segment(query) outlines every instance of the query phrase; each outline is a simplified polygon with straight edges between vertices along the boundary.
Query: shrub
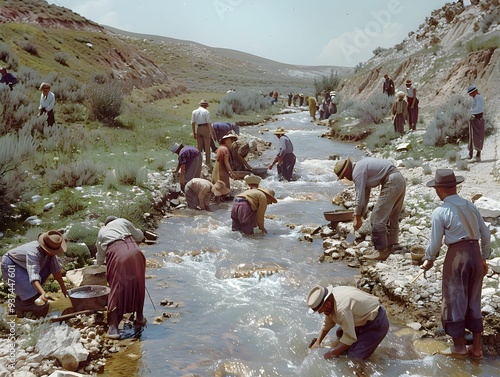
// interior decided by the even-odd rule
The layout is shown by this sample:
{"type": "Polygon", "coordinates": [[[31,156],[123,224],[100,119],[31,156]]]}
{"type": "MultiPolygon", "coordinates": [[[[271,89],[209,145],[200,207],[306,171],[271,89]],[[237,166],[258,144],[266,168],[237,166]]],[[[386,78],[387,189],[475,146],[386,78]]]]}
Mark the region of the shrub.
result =
{"type": "Polygon", "coordinates": [[[64,66],[68,66],[68,54],[64,52],[57,52],[54,56],[54,60],[60,64],[64,66]]]}
{"type": "Polygon", "coordinates": [[[477,37],[472,39],[466,43],[466,49],[468,53],[469,53],[481,50],[495,49],[500,47],[500,38],[499,36],[495,36],[486,40],[483,40],[483,38],[477,37]]]}
{"type": "Polygon", "coordinates": [[[82,196],[67,188],[62,190],[62,192],[59,198],[59,206],[61,209],[61,216],[70,216],[80,211],[84,210],[87,206],[82,196]]]}
{"type": "Polygon", "coordinates": [[[4,135],[10,132],[14,132],[21,128],[28,119],[32,118],[33,114],[37,112],[38,105],[32,102],[32,100],[23,93],[22,85],[16,85],[12,91],[7,85],[0,85],[0,135],[4,135]]]}
{"type": "Polygon", "coordinates": [[[23,41],[19,43],[19,46],[25,51],[34,56],[39,56],[38,50],[38,46],[33,43],[29,41],[23,41]]]}
{"type": "Polygon", "coordinates": [[[105,120],[113,120],[121,114],[123,101],[122,85],[116,81],[104,83],[106,84],[93,83],[88,86],[86,90],[86,96],[90,106],[91,118],[102,121],[105,120]]]}
{"type": "Polygon", "coordinates": [[[373,54],[376,56],[388,50],[387,48],[379,47],[377,47],[377,48],[373,50],[373,54]]]}
{"type": "Polygon", "coordinates": [[[371,123],[380,124],[390,111],[392,104],[393,100],[393,96],[388,96],[383,93],[374,93],[364,101],[355,103],[352,109],[352,116],[359,119],[364,123],[371,123]]]}
{"type": "Polygon", "coordinates": [[[115,173],[117,181],[122,184],[129,185],[143,186],[147,181],[147,169],[134,162],[132,163],[124,163],[117,166],[115,170],[115,173]]]}
{"type": "Polygon", "coordinates": [[[252,111],[256,112],[271,107],[271,102],[269,96],[264,96],[259,92],[251,90],[240,90],[228,93],[221,99],[215,113],[220,116],[232,117],[235,114],[241,115],[252,111]]]}
{"type": "Polygon", "coordinates": [[[73,187],[89,185],[94,185],[98,183],[102,177],[101,170],[95,165],[93,161],[87,160],[88,161],[73,162],[66,165],[61,164],[56,169],[48,171],[46,175],[46,180],[52,193],[66,187],[73,187]]]}
{"type": "Polygon", "coordinates": [[[0,43],[0,60],[3,61],[8,68],[12,70],[17,70],[18,66],[18,61],[11,49],[6,43],[0,43]]]}
{"type": "Polygon", "coordinates": [[[324,92],[328,93],[334,90],[336,90],[340,82],[340,78],[338,72],[334,72],[332,68],[329,75],[324,75],[317,79],[315,77],[314,81],[315,95],[317,96],[324,92]]]}
{"type": "Polygon", "coordinates": [[[67,251],[65,253],[65,257],[73,259],[73,264],[74,268],[79,268],[83,267],[87,264],[87,260],[91,258],[91,253],[88,246],[84,243],[68,243],[67,251]]]}

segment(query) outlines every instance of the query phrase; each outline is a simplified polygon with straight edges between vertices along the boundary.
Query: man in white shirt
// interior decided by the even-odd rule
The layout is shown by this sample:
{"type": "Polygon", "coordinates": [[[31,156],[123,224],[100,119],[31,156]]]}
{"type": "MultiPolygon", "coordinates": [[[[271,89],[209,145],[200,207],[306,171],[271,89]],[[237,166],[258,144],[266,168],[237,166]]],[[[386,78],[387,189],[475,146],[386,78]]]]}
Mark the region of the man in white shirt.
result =
{"type": "Polygon", "coordinates": [[[467,92],[473,99],[473,104],[471,110],[470,109],[471,116],[469,124],[469,140],[468,144],[469,154],[469,162],[477,162],[481,161],[481,152],[484,140],[484,120],[483,116],[484,108],[484,97],[480,95],[475,85],[469,85],[467,92]],[[476,156],[472,156],[475,149],[476,151],[476,156]]]}
{"type": "Polygon", "coordinates": [[[205,163],[207,167],[211,168],[210,142],[211,138],[215,138],[215,134],[212,127],[209,110],[208,112],[207,108],[209,103],[205,100],[200,100],[199,108],[193,111],[192,114],[191,122],[193,134],[194,139],[197,140],[197,147],[200,153],[205,149],[205,163]]]}

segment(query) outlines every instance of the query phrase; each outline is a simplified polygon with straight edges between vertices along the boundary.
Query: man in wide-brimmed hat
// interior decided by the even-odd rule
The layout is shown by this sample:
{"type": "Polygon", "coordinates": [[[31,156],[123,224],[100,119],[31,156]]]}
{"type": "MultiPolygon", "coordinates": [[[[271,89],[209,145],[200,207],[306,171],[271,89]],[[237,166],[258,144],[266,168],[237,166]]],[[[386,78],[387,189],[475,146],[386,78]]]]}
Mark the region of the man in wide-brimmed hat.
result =
{"type": "Polygon", "coordinates": [[[478,91],[477,87],[474,85],[470,85],[467,90],[467,92],[473,99],[472,109],[470,110],[471,116],[469,123],[469,139],[468,143],[469,157],[469,162],[477,162],[481,161],[481,153],[484,141],[484,119],[483,115],[484,111],[484,98],[478,91]],[[474,149],[476,152],[476,156],[473,156],[474,149]]]}
{"type": "Polygon", "coordinates": [[[277,163],[278,175],[288,181],[292,180],[293,173],[293,169],[296,162],[296,157],[293,152],[293,145],[289,138],[285,134],[287,133],[283,127],[278,127],[273,133],[278,137],[279,141],[279,151],[276,157],[273,162],[269,165],[268,169],[272,170],[273,166],[277,163]]]}
{"type": "Polygon", "coordinates": [[[267,231],[264,225],[264,218],[267,206],[273,203],[277,203],[274,191],[270,189],[256,188],[252,188],[237,195],[234,200],[231,212],[232,226],[232,231],[239,231],[244,234],[250,235],[254,233],[254,229],[257,225],[265,235],[267,231]]]}
{"type": "Polygon", "coordinates": [[[323,339],[336,324],[340,326],[336,332],[338,340],[336,345],[329,351],[324,354],[324,358],[329,359],[347,353],[349,357],[356,359],[367,359],[376,349],[385,337],[389,328],[389,321],[385,310],[378,298],[357,288],[348,286],[340,286],[334,287],[330,285],[326,287],[316,284],[309,293],[306,299],[310,314],[315,313],[324,314],[325,318],[318,337],[310,344],[310,348],[320,347],[323,339]]]}
{"type": "Polygon", "coordinates": [[[200,178],[194,178],[186,184],[185,193],[188,208],[211,211],[209,204],[213,193],[217,198],[230,193],[230,189],[227,188],[223,182],[219,180],[214,184],[208,180],[200,178]]]}
{"type": "Polygon", "coordinates": [[[453,346],[439,353],[450,356],[470,356],[477,359],[482,357],[481,342],[482,325],[481,298],[482,281],[488,270],[486,261],[490,256],[490,232],[475,205],[457,195],[457,190],[456,186],[464,181],[463,176],[456,176],[451,169],[436,169],[435,178],[427,183],[427,187],[433,187],[443,204],[434,210],[431,221],[432,225],[431,238],[424,258],[423,269],[427,270],[431,268],[440,251],[443,237],[445,243],[448,247],[442,271],[442,321],[445,332],[453,338],[453,346]],[[473,346],[467,349],[465,341],[466,328],[473,333],[473,346]]]}
{"type": "Polygon", "coordinates": [[[227,188],[230,189],[230,178],[236,179],[238,178],[234,172],[231,162],[231,152],[230,150],[232,143],[238,139],[238,137],[234,131],[230,131],[229,133],[222,137],[220,146],[218,148],[216,154],[216,162],[214,168],[212,172],[212,183],[216,184],[215,183],[220,180],[223,181],[227,188]]]}
{"type": "Polygon", "coordinates": [[[2,257],[1,267],[4,280],[14,282],[11,286],[16,294],[15,301],[15,312],[18,317],[24,317],[26,313],[31,313],[35,317],[43,317],[47,315],[49,307],[48,302],[49,298],[43,287],[44,281],[52,274],[55,280],[59,283],[62,293],[66,296],[67,290],[62,277],[61,266],[58,261],[57,256],[63,255],[67,249],[67,245],[62,234],[54,229],[43,233],[40,233],[36,241],[28,242],[9,251],[2,257]],[[43,303],[40,307],[34,302],[40,297],[43,303]]]}
{"type": "Polygon", "coordinates": [[[366,259],[385,260],[395,249],[400,247],[398,243],[399,235],[399,217],[403,206],[406,188],[406,182],[396,166],[387,160],[368,157],[361,160],[354,165],[349,157],[345,160],[339,160],[336,164],[334,170],[339,179],[345,178],[354,182],[356,194],[356,206],[354,210],[354,229],[359,229],[362,224],[362,218],[366,215],[371,189],[381,185],[379,196],[370,217],[372,242],[376,250],[374,254],[365,256],[366,259]]]}
{"type": "Polygon", "coordinates": [[[192,127],[193,136],[197,143],[197,147],[200,153],[205,151],[205,163],[207,167],[211,168],[211,157],[210,142],[212,138],[215,138],[215,134],[211,123],[210,114],[207,108],[209,105],[207,101],[203,99],[200,102],[198,108],[192,111],[191,123],[192,127]]]}
{"type": "Polygon", "coordinates": [[[185,186],[192,178],[200,178],[201,174],[202,163],[202,159],[201,154],[197,148],[190,146],[184,147],[182,144],[176,143],[171,147],[171,152],[178,154],[178,163],[176,167],[173,172],[174,173],[180,172],[180,178],[179,176],[180,184],[183,191],[185,186]]]}

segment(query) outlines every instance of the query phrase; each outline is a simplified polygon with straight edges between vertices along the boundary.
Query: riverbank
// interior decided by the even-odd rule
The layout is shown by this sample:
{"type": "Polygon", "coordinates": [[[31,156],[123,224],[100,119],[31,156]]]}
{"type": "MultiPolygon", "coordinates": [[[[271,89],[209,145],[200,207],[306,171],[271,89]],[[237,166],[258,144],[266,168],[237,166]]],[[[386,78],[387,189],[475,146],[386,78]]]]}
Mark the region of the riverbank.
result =
{"type": "MultiPolygon", "coordinates": [[[[416,261],[411,255],[426,249],[430,235],[432,210],[441,204],[434,190],[425,186],[426,182],[432,179],[436,168],[452,168],[457,175],[465,176],[465,181],[458,187],[460,196],[473,201],[480,210],[492,233],[492,250],[491,259],[499,257],[500,253],[497,247],[500,243],[500,202],[496,164],[496,136],[486,139],[482,162],[468,165],[469,170],[459,171],[455,165],[443,160],[426,161],[426,166],[405,166],[405,161],[395,157],[402,154],[396,152],[398,147],[410,141],[407,134],[385,147],[384,156],[374,153],[373,157],[387,158],[393,161],[406,179],[407,185],[404,209],[401,217],[399,242],[402,248],[383,262],[368,262],[361,257],[373,252],[367,221],[363,225],[352,244],[346,241],[346,236],[353,230],[351,223],[340,223],[333,234],[329,227],[323,230],[324,255],[320,259],[330,262],[345,260],[351,267],[359,267],[361,275],[356,285],[381,298],[391,315],[399,321],[420,332],[422,337],[435,337],[449,340],[442,331],[441,316],[441,302],[442,266],[446,249],[444,245],[432,269],[413,281],[419,275],[421,261],[416,261]],[[387,150],[391,151],[388,158],[387,150]]],[[[483,346],[485,355],[499,355],[500,348],[500,275],[490,268],[483,282],[482,299],[482,308],[484,323],[483,346]]],[[[334,199],[334,203],[351,209],[354,205],[355,192],[353,186],[348,186],[345,191],[334,199]]],[[[372,207],[380,191],[376,189],[371,194],[372,207]]],[[[424,131],[416,131],[417,136],[423,136],[424,131]]],[[[416,148],[418,145],[406,145],[407,148],[416,148]]],[[[467,151],[462,149],[462,154],[466,155],[467,151]]]]}

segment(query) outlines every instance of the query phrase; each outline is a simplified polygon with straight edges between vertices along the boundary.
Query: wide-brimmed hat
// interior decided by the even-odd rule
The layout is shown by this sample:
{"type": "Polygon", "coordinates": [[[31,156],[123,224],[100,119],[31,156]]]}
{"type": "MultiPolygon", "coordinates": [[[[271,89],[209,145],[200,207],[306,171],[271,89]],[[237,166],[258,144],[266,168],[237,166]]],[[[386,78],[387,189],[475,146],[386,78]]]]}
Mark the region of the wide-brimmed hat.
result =
{"type": "Polygon", "coordinates": [[[407,80],[406,81],[406,85],[411,85],[412,83],[413,82],[409,79],[407,80]]]}
{"type": "Polygon", "coordinates": [[[221,138],[221,141],[225,139],[231,138],[236,139],[238,139],[238,135],[232,130],[230,131],[225,135],[221,138]]]}
{"type": "Polygon", "coordinates": [[[67,245],[62,234],[59,232],[54,230],[50,230],[50,231],[39,234],[37,239],[40,246],[44,249],[47,254],[52,256],[57,255],[61,255],[65,253],[67,249],[67,245]]]}
{"type": "Polygon", "coordinates": [[[397,97],[397,98],[401,99],[404,98],[405,94],[404,92],[400,91],[398,91],[396,95],[397,97]]]}
{"type": "Polygon", "coordinates": [[[182,144],[176,143],[170,148],[170,149],[172,153],[177,153],[177,152],[181,147],[182,149],[182,144]]]}
{"type": "Polygon", "coordinates": [[[270,189],[267,189],[259,188],[257,189],[266,194],[266,197],[271,199],[272,203],[277,203],[277,200],[275,198],[275,194],[274,190],[270,189]]]}
{"type": "Polygon", "coordinates": [[[465,177],[459,176],[455,176],[453,170],[449,169],[437,169],[435,173],[435,179],[431,180],[432,181],[427,182],[426,187],[452,187],[463,182],[465,177]]]}
{"type": "Polygon", "coordinates": [[[332,285],[325,287],[319,285],[315,285],[311,290],[306,298],[306,302],[309,308],[308,313],[311,314],[319,310],[329,296],[331,295],[333,287],[332,285]]]}
{"type": "Polygon", "coordinates": [[[261,181],[261,177],[260,177],[256,175],[250,174],[252,175],[247,175],[244,177],[244,181],[249,185],[253,184],[255,185],[259,185],[261,181]]]}
{"type": "Polygon", "coordinates": [[[340,160],[336,163],[334,168],[334,172],[338,177],[340,179],[344,178],[346,172],[348,167],[350,167],[352,164],[350,160],[350,159],[349,155],[346,160],[340,160]]]}
{"type": "Polygon", "coordinates": [[[477,87],[473,84],[469,86],[467,90],[467,93],[470,94],[476,91],[477,91],[477,87]]]}
{"type": "Polygon", "coordinates": [[[208,100],[202,99],[199,104],[201,106],[207,106],[209,105],[207,101],[208,100]]]}
{"type": "Polygon", "coordinates": [[[277,134],[283,134],[287,133],[283,127],[279,127],[272,133],[277,134]]]}
{"type": "Polygon", "coordinates": [[[223,181],[219,180],[213,185],[212,190],[212,191],[216,196],[220,196],[225,195],[231,192],[232,191],[228,188],[227,187],[223,181]]]}
{"type": "Polygon", "coordinates": [[[105,219],[104,224],[105,225],[106,225],[114,220],[118,219],[117,218],[116,216],[109,216],[105,219]]]}
{"type": "Polygon", "coordinates": [[[336,92],[335,91],[331,91],[330,94],[330,96],[336,96],[336,92]]]}

